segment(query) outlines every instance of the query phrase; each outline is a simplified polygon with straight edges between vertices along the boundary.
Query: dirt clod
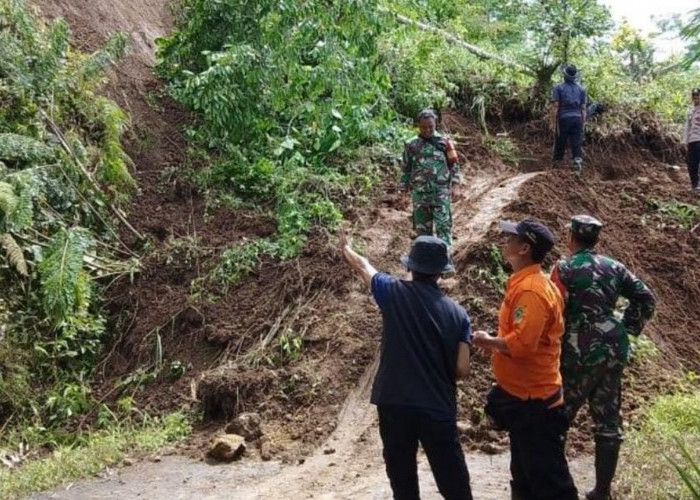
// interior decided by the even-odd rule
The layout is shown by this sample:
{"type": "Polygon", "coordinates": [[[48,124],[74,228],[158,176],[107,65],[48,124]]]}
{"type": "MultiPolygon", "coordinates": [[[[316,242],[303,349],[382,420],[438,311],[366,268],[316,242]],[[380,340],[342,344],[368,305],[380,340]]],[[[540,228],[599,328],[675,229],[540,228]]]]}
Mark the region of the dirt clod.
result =
{"type": "Polygon", "coordinates": [[[245,453],[246,449],[245,439],[241,436],[233,434],[226,434],[215,437],[212,441],[210,449],[208,453],[208,457],[214,460],[226,462],[232,461],[240,458],[245,453]]]}
{"type": "Polygon", "coordinates": [[[243,413],[230,422],[226,428],[226,433],[240,435],[244,437],[246,441],[253,441],[261,437],[263,433],[261,427],[261,419],[259,414],[255,413],[243,413]]]}

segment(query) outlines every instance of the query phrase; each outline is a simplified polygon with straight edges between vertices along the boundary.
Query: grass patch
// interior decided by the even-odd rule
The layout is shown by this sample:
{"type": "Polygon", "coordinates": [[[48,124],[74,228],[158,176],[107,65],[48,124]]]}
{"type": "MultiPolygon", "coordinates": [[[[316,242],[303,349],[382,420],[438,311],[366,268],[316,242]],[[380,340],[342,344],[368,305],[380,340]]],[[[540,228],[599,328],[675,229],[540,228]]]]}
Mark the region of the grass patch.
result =
{"type": "Polygon", "coordinates": [[[146,418],[142,424],[125,428],[120,425],[107,430],[97,431],[88,435],[82,446],[59,446],[49,457],[28,462],[20,468],[0,470],[0,498],[6,499],[23,498],[34,492],[46,490],[74,480],[93,475],[105,467],[119,463],[128,452],[153,452],[168,444],[179,440],[190,433],[191,427],[188,417],[178,412],[162,418],[146,418]]]}
{"type": "Polygon", "coordinates": [[[682,442],[692,459],[697,463],[699,458],[697,452],[700,448],[700,392],[660,396],[648,410],[641,427],[629,433],[624,446],[618,476],[618,491],[623,492],[623,498],[652,500],[673,498],[690,499],[694,498],[669,460],[684,466],[689,463],[677,443],[682,442]]]}

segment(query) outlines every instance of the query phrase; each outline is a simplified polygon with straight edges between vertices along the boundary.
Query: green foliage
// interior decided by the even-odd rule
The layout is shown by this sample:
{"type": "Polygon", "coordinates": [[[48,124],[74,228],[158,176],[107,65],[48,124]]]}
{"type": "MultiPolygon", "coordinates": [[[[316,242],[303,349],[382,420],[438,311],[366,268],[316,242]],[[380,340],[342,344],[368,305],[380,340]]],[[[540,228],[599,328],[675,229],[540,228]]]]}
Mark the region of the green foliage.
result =
{"type": "Polygon", "coordinates": [[[93,87],[103,79],[105,71],[115,62],[125,56],[129,48],[128,35],[122,32],[118,32],[108,39],[104,46],[89,56],[78,61],[71,77],[72,82],[83,88],[88,87],[93,87]]]}
{"type": "Polygon", "coordinates": [[[505,290],[505,285],[508,279],[508,275],[505,269],[505,262],[499,247],[495,244],[491,244],[489,247],[489,255],[491,268],[490,271],[490,280],[498,291],[502,294],[505,290]]]}
{"type": "MultiPolygon", "coordinates": [[[[153,418],[146,415],[137,420],[128,415],[119,417],[119,421],[109,421],[103,430],[80,436],[81,446],[61,445],[45,458],[27,463],[17,470],[0,468],[0,497],[7,499],[25,498],[33,493],[56,487],[71,481],[92,476],[104,468],[117,465],[129,452],[144,453],[154,452],[166,445],[180,440],[191,432],[191,421],[185,414],[178,412],[159,418],[153,418]]],[[[45,436],[36,442],[30,442],[28,446],[39,445],[48,440],[45,436]]],[[[107,419],[116,416],[109,410],[107,419]]]]}
{"type": "Polygon", "coordinates": [[[303,339],[301,336],[295,335],[289,329],[280,335],[278,343],[280,354],[283,360],[292,361],[297,359],[301,356],[303,344],[303,339]]]}
{"type": "Polygon", "coordinates": [[[657,358],[660,354],[659,350],[651,339],[645,335],[638,336],[630,336],[631,354],[631,361],[634,363],[657,358]]]}
{"type": "Polygon", "coordinates": [[[5,182],[0,182],[0,210],[2,210],[4,218],[9,218],[17,207],[19,201],[16,195],[15,195],[13,187],[9,184],[5,182]]]}
{"type": "Polygon", "coordinates": [[[688,68],[696,61],[700,60],[700,8],[696,8],[691,14],[692,14],[691,18],[686,25],[682,27],[680,34],[683,39],[689,43],[686,56],[684,60],[685,67],[688,68]]]}
{"type": "Polygon", "coordinates": [[[49,421],[65,421],[76,415],[80,415],[86,411],[91,407],[91,403],[89,395],[90,391],[85,385],[78,383],[67,383],[57,390],[50,392],[46,400],[47,409],[50,415],[49,421]]]}
{"type": "Polygon", "coordinates": [[[700,393],[692,394],[679,394],[668,396],[661,396],[656,400],[647,413],[647,425],[653,430],[662,434],[672,434],[679,435],[696,433],[700,433],[700,393]]]}
{"type": "Polygon", "coordinates": [[[499,134],[495,136],[486,134],[482,136],[482,140],[485,146],[499,156],[505,163],[517,166],[520,161],[520,155],[517,147],[507,135],[499,134]]]}
{"type": "Polygon", "coordinates": [[[525,32],[531,36],[525,45],[531,61],[530,66],[536,69],[537,74],[550,68],[557,68],[563,63],[570,61],[577,51],[575,45],[583,40],[602,35],[613,26],[612,18],[608,9],[596,1],[586,0],[539,0],[532,2],[523,2],[525,9],[524,22],[525,32]]]}
{"type": "Polygon", "coordinates": [[[102,119],[103,129],[101,140],[101,149],[96,168],[96,173],[99,180],[111,190],[115,199],[129,199],[125,195],[135,190],[136,184],[127,167],[132,162],[122,149],[120,140],[129,123],[127,114],[113,102],[101,97],[95,99],[94,104],[88,108],[91,118],[96,121],[102,119]]]}
{"type": "Polygon", "coordinates": [[[86,230],[78,229],[73,229],[57,233],[51,246],[39,265],[39,271],[41,278],[44,308],[47,315],[57,326],[79,311],[87,309],[89,294],[89,285],[83,270],[83,259],[88,248],[93,244],[92,239],[86,230]]]}
{"type": "Polygon", "coordinates": [[[673,200],[673,201],[666,203],[660,204],[660,212],[676,220],[686,229],[690,230],[696,225],[700,223],[700,207],[696,205],[691,205],[673,200]]]}
{"type": "Polygon", "coordinates": [[[260,239],[239,244],[226,249],[221,255],[220,262],[211,274],[210,278],[219,284],[227,287],[237,283],[249,273],[257,268],[262,256],[267,255],[273,257],[277,255],[279,248],[275,243],[267,239],[260,239]]]}
{"type": "MultiPolygon", "coordinates": [[[[169,80],[171,94],[180,102],[197,113],[201,123],[189,133],[195,142],[219,155],[211,169],[200,176],[200,182],[206,186],[232,191],[243,200],[273,211],[277,220],[281,258],[294,255],[305,242],[305,235],[315,225],[333,226],[339,221],[338,194],[353,187],[353,179],[342,165],[344,153],[390,135],[389,124],[393,117],[386,96],[390,82],[382,67],[376,41],[382,29],[374,0],[329,3],[317,2],[227,0],[220,2],[185,0],[177,31],[160,42],[158,71],[169,80]]],[[[223,271],[235,277],[238,271],[223,271]]]]}
{"type": "Polygon", "coordinates": [[[625,69],[629,76],[636,81],[640,81],[645,77],[650,76],[654,67],[654,49],[652,43],[647,39],[637,30],[633,28],[625,21],[618,29],[611,41],[611,48],[618,53],[625,65],[625,69]]]}
{"type": "Polygon", "coordinates": [[[684,483],[686,485],[694,500],[700,500],[700,467],[697,460],[691,455],[686,447],[680,439],[676,438],[675,441],[679,449],[684,460],[687,465],[683,466],[671,458],[668,459],[684,483]]]}
{"type": "Polygon", "coordinates": [[[52,149],[41,142],[32,138],[21,135],[9,133],[2,133],[0,136],[0,160],[13,163],[26,162],[33,163],[45,161],[53,157],[55,153],[52,149]]]}
{"type": "Polygon", "coordinates": [[[662,219],[666,224],[669,219],[687,230],[691,230],[700,224],[700,206],[681,202],[676,200],[664,201],[653,199],[646,200],[646,208],[657,214],[662,215],[662,219]]]}
{"type": "Polygon", "coordinates": [[[661,396],[652,402],[646,411],[644,419],[640,427],[628,433],[622,453],[618,484],[625,498],[645,498],[662,500],[669,498],[690,499],[694,498],[685,480],[697,481],[697,476],[693,476],[693,463],[697,464],[697,457],[693,458],[685,451],[697,449],[700,444],[700,393],[694,392],[661,396]],[[684,477],[677,469],[669,465],[669,461],[676,464],[688,475],[684,477]],[[677,446],[681,440],[685,446],[677,446]]]}
{"type": "Polygon", "coordinates": [[[100,309],[101,275],[123,272],[126,266],[118,261],[113,248],[120,246],[107,204],[126,201],[134,185],[120,140],[129,122],[124,112],[108,99],[94,96],[109,66],[126,51],[128,37],[118,33],[92,55],[71,50],[69,25],[61,18],[45,25],[22,0],[0,0],[0,181],[0,243],[10,265],[1,267],[0,322],[6,331],[0,345],[0,428],[11,419],[13,424],[58,429],[95,406],[90,394],[90,378],[105,335],[105,321],[100,309]],[[92,179],[102,184],[97,190],[92,179]]]}

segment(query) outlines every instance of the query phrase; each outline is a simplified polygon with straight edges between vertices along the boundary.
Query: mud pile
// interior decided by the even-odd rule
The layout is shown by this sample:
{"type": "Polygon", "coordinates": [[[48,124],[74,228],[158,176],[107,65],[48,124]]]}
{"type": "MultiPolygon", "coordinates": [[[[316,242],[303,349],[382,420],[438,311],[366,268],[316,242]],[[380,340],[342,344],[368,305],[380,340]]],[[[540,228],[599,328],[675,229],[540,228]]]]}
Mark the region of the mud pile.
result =
{"type": "MultiPolygon", "coordinates": [[[[253,409],[262,415],[272,454],[292,456],[309,452],[334,430],[344,402],[375,359],[380,337],[380,317],[367,291],[340,260],[327,233],[314,234],[302,256],[287,262],[262,261],[260,268],[241,283],[215,298],[205,290],[194,294],[192,284],[216,266],[225,247],[245,239],[272,234],[274,223],[256,212],[209,206],[182,174],[187,158],[182,129],[190,118],[165,97],[160,83],[151,74],[153,40],[171,27],[170,2],[163,0],[91,3],[82,9],[78,0],[49,0],[40,4],[47,16],[65,15],[80,47],[89,51],[114,30],[127,30],[136,42],[136,51],[116,68],[116,79],[104,90],[130,113],[134,123],[127,144],[140,188],[130,212],[131,222],[152,239],[152,249],[145,253],[143,272],[132,281],[125,278],[111,287],[108,305],[117,335],[101,367],[103,379],[97,396],[116,399],[127,388],[115,390],[115,384],[140,368],[154,366],[158,344],[163,362],[185,367],[179,379],[163,371],[154,382],[139,385],[133,396],[149,412],[165,412],[185,406],[200,407],[216,429],[237,413],[253,409]],[[300,346],[285,345],[284,338],[301,337],[300,346]]],[[[587,211],[607,223],[601,249],[622,261],[650,283],[659,297],[659,312],[647,331],[662,353],[657,357],[641,360],[629,370],[627,410],[635,410],[639,400],[669,390],[679,367],[699,370],[698,335],[700,284],[695,267],[700,249],[697,228],[691,233],[654,208],[672,199],[692,203],[685,178],[672,179],[661,162],[679,161],[677,144],[650,126],[617,134],[590,133],[585,175],[549,170],[550,133],[541,121],[489,124],[490,134],[506,133],[521,156],[519,166],[507,166],[485,146],[480,126],[448,111],[441,116],[460,153],[467,190],[465,199],[454,207],[457,276],[445,282],[446,290],[469,310],[477,328],[493,328],[500,299],[490,244],[497,241],[493,226],[503,208],[510,217],[535,216],[550,224],[563,242],[568,216],[587,211]],[[522,177],[521,172],[542,172],[534,177],[522,177]]],[[[387,179],[371,206],[357,207],[348,216],[363,250],[379,269],[400,273],[398,258],[410,245],[409,213],[403,210],[392,179],[387,179]]],[[[496,451],[502,438],[483,426],[482,397],[492,381],[487,360],[476,357],[470,380],[459,384],[459,418],[470,424],[462,437],[467,447],[496,451]]],[[[555,256],[566,249],[559,243],[555,256]]]]}

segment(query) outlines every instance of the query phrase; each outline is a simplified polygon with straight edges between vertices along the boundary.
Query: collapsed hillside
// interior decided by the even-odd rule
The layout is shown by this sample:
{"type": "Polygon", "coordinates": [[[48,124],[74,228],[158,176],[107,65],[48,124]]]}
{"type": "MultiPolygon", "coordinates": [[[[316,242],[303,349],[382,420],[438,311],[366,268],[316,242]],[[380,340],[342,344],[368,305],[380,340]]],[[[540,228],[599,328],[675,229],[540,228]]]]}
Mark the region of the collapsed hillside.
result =
{"type": "MultiPolygon", "coordinates": [[[[117,69],[117,79],[105,90],[133,115],[134,129],[126,147],[135,164],[140,190],[130,211],[132,224],[151,238],[153,250],[145,252],[143,271],[132,282],[125,278],[111,288],[109,307],[119,337],[109,347],[102,368],[103,379],[99,397],[106,400],[131,393],[148,412],[164,412],[185,406],[201,408],[214,427],[244,410],[258,410],[266,423],[265,455],[293,456],[311,451],[335,428],[338,410],[376,357],[380,323],[376,309],[334,251],[332,235],[318,231],[298,258],[282,262],[264,258],[248,277],[232,287],[201,288],[202,281],[221,261],[223,252],[231,243],[274,233],[274,220],[255,211],[207,205],[206,198],[180,172],[188,159],[182,129],[189,117],[166,98],[149,68],[152,40],[168,30],[170,19],[167,1],[139,2],[122,10],[132,12],[124,19],[100,14],[107,4],[81,11],[73,3],[54,0],[41,5],[48,15],[64,14],[86,49],[112,29],[128,29],[134,38],[143,33],[145,43],[117,69]]],[[[488,246],[497,240],[492,225],[502,205],[487,217],[472,220],[480,199],[497,189],[500,181],[514,178],[521,171],[542,173],[526,180],[504,211],[511,216],[533,215],[552,225],[563,240],[568,215],[588,211],[608,224],[601,249],[622,260],[653,286],[659,297],[659,312],[647,331],[662,354],[637,359],[626,382],[639,399],[669,390],[678,368],[697,369],[698,353],[692,341],[700,312],[685,305],[698,302],[700,291],[692,269],[699,248],[697,227],[682,227],[663,208],[672,200],[695,204],[687,191],[685,178],[673,179],[660,161],[679,161],[677,144],[665,140],[662,131],[651,133],[629,130],[625,136],[592,137],[584,176],[547,170],[550,136],[541,122],[506,121],[500,126],[513,137],[524,159],[519,167],[508,166],[484,145],[482,129],[458,113],[445,113],[443,127],[455,137],[471,195],[455,206],[457,275],[447,282],[448,291],[471,312],[477,326],[493,325],[499,301],[497,268],[488,246]]],[[[369,203],[345,213],[363,249],[380,268],[401,273],[396,260],[409,246],[410,223],[394,189],[393,176],[388,175],[369,203]]],[[[491,381],[487,363],[477,358],[471,380],[460,384],[460,418],[473,424],[464,444],[493,451],[494,438],[481,424],[481,397],[491,381]]],[[[378,156],[365,159],[391,172],[378,156]]],[[[634,397],[626,398],[627,411],[639,406],[634,397]]],[[[561,241],[555,254],[565,252],[561,241]]]]}
{"type": "MultiPolygon", "coordinates": [[[[244,411],[259,411],[266,425],[267,437],[260,445],[264,456],[293,457],[314,450],[336,426],[336,416],[345,398],[375,359],[381,322],[375,307],[334,251],[332,236],[317,233],[301,257],[287,262],[264,261],[260,269],[215,302],[191,300],[190,281],[216,262],[215,253],[199,261],[183,248],[175,259],[154,255],[148,269],[135,286],[126,286],[119,308],[135,310],[135,321],[115,351],[124,364],[112,364],[112,376],[124,374],[147,362],[152,357],[155,327],[161,334],[165,358],[180,360],[191,368],[175,383],[165,379],[146,387],[138,397],[149,409],[162,411],[184,404],[202,405],[206,418],[221,422],[244,411]],[[288,345],[295,338],[302,338],[298,347],[288,345]]],[[[697,369],[697,350],[689,340],[699,314],[685,305],[700,298],[697,279],[691,273],[698,246],[697,235],[664,214],[660,205],[672,200],[694,203],[683,178],[678,178],[650,153],[636,150],[614,159],[591,158],[582,178],[568,171],[543,170],[502,199],[506,217],[536,216],[549,224],[561,237],[553,256],[564,254],[565,224],[573,213],[592,212],[607,224],[601,249],[626,263],[652,286],[660,298],[657,315],[647,331],[661,355],[648,355],[640,348],[626,380],[625,412],[633,424],[642,401],[673,389],[680,369],[697,369]],[[625,178],[610,178],[610,168],[625,170],[625,178]]],[[[499,242],[493,226],[500,209],[481,219],[473,219],[482,198],[498,189],[499,183],[517,177],[517,170],[504,165],[494,155],[482,149],[478,127],[452,113],[444,119],[449,132],[455,135],[463,160],[469,195],[455,206],[455,259],[458,273],[446,283],[447,290],[472,313],[476,326],[494,326],[499,299],[490,244],[499,242]]],[[[409,246],[410,223],[389,178],[371,205],[348,215],[361,248],[380,268],[399,273],[398,258],[409,246]]],[[[473,425],[463,438],[466,446],[491,452],[499,448],[500,437],[490,433],[481,420],[482,397],[491,380],[487,361],[477,358],[471,379],[459,385],[460,418],[473,425]]],[[[540,154],[541,164],[547,165],[547,144],[535,141],[529,145],[540,154]]],[[[586,449],[585,427],[572,441],[575,449],[586,449]]],[[[235,234],[236,226],[223,226],[219,236],[235,234]]],[[[248,214],[233,214],[235,220],[244,225],[248,214]]],[[[265,224],[253,225],[264,235],[265,224]]]]}

